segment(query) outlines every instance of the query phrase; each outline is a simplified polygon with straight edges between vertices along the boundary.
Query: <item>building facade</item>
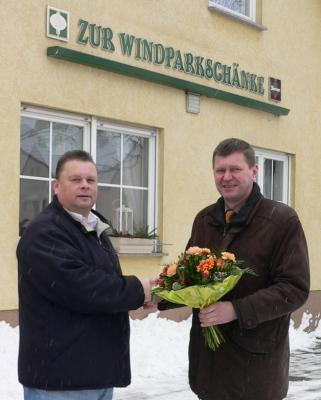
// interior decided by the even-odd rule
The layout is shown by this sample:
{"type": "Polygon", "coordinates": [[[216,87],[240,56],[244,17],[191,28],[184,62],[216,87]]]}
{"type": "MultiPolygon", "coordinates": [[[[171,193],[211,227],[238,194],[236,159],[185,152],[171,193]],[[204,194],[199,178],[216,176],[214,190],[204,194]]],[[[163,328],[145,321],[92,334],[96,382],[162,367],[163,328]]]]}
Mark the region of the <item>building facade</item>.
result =
{"type": "Polygon", "coordinates": [[[321,276],[319,268],[319,239],[321,216],[320,196],[321,100],[320,53],[321,5],[319,0],[304,2],[297,0],[136,0],[83,1],[69,0],[26,0],[7,2],[1,0],[1,115],[1,184],[3,196],[3,212],[0,236],[0,319],[12,319],[17,309],[17,273],[15,251],[19,237],[32,218],[51,201],[55,167],[59,156],[68,150],[81,148],[90,152],[98,166],[100,192],[96,208],[108,218],[116,232],[131,235],[116,244],[124,273],[147,278],[157,276],[161,265],[176,258],[185,247],[195,214],[218,197],[212,176],[211,155],[217,143],[227,137],[239,137],[254,145],[259,167],[258,182],[265,196],[291,205],[298,213],[306,233],[310,255],[312,292],[306,308],[320,316],[321,276]],[[133,237],[150,237],[146,249],[133,237]]]}

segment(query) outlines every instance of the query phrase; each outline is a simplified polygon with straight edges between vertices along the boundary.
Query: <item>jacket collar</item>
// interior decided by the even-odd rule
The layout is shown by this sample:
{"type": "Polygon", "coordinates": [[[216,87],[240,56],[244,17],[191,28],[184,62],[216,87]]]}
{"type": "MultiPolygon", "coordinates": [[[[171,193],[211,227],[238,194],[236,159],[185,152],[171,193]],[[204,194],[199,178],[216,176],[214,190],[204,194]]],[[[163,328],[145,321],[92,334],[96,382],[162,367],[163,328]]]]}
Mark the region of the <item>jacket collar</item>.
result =
{"type": "MultiPolygon", "coordinates": [[[[238,225],[240,226],[247,225],[250,221],[255,210],[258,205],[263,197],[260,191],[258,184],[254,182],[252,191],[245,204],[241,208],[237,214],[233,219],[230,224],[230,226],[234,226],[238,225]]],[[[210,208],[208,213],[214,220],[217,224],[221,225],[225,225],[225,205],[224,198],[220,197],[216,203],[210,208]]]]}
{"type": "MultiPolygon", "coordinates": [[[[59,212],[63,213],[69,220],[75,224],[80,227],[80,228],[84,233],[88,233],[88,232],[84,226],[80,222],[76,220],[67,212],[59,201],[56,195],[53,196],[52,205],[53,207],[59,210],[59,212]]],[[[106,219],[100,213],[95,210],[91,209],[91,212],[95,215],[105,224],[110,225],[106,219]]]]}

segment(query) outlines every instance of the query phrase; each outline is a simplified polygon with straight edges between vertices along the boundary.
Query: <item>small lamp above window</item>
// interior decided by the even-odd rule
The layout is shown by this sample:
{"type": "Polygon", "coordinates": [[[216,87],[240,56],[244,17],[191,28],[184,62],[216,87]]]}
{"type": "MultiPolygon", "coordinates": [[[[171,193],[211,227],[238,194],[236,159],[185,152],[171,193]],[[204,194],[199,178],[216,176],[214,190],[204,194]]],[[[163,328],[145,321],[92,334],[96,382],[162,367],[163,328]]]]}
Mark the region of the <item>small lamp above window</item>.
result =
{"type": "Polygon", "coordinates": [[[191,113],[198,114],[200,111],[200,95],[187,92],[186,95],[186,111],[191,113]]]}

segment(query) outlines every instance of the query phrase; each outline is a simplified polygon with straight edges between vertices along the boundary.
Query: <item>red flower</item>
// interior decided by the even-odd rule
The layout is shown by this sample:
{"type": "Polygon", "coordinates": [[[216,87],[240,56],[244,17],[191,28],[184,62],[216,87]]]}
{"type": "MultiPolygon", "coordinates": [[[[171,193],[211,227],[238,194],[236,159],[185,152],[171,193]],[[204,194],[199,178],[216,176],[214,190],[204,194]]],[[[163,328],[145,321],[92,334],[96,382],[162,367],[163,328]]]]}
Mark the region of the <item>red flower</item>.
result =
{"type": "Polygon", "coordinates": [[[207,279],[210,275],[210,274],[209,270],[206,270],[202,271],[202,274],[203,278],[207,279]]]}
{"type": "Polygon", "coordinates": [[[214,259],[211,255],[210,257],[200,262],[200,263],[197,267],[197,271],[200,272],[208,271],[214,267],[214,259]]]}

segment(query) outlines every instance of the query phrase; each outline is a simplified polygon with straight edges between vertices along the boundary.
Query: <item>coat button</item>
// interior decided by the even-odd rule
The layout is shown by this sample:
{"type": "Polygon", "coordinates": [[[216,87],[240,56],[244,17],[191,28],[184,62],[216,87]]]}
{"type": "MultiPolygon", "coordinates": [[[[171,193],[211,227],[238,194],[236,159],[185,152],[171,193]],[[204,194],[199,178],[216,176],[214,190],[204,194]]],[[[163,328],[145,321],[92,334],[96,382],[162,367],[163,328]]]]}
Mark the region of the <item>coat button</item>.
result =
{"type": "Polygon", "coordinates": [[[250,319],[249,318],[246,322],[247,327],[251,327],[253,325],[253,321],[250,319]]]}

